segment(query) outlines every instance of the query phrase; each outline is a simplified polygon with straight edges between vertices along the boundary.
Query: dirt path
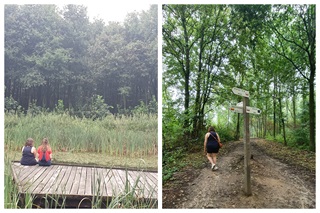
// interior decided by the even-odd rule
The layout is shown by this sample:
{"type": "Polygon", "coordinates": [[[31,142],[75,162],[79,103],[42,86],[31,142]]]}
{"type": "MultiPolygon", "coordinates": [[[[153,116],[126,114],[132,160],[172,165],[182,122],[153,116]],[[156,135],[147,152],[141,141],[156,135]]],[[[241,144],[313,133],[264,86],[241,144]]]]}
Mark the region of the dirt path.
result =
{"type": "Polygon", "coordinates": [[[248,197],[244,195],[243,188],[243,152],[243,142],[238,141],[229,143],[227,149],[227,153],[221,155],[218,160],[218,164],[219,170],[212,172],[208,163],[201,169],[193,169],[185,170],[177,175],[175,179],[181,182],[173,185],[163,185],[163,208],[315,208],[315,176],[309,170],[284,163],[267,155],[259,144],[259,139],[251,140],[253,158],[250,163],[251,167],[251,185],[253,195],[248,197]]]}

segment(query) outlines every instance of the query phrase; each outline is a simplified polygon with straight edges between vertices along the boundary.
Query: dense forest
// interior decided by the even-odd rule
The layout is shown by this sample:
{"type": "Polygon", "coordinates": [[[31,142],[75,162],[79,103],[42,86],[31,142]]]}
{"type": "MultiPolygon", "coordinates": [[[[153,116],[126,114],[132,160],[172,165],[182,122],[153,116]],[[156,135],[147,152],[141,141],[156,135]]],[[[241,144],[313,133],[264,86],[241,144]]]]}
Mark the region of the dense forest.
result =
{"type": "Polygon", "coordinates": [[[288,145],[315,151],[315,98],[316,46],[315,42],[316,28],[315,20],[316,14],[316,5],[163,5],[162,11],[163,19],[162,33],[163,37],[163,134],[164,160],[168,161],[172,157],[171,150],[177,150],[178,147],[189,150],[194,145],[202,148],[204,135],[208,125],[214,125],[223,141],[239,139],[242,135],[242,115],[229,111],[229,107],[242,101],[242,97],[232,94],[232,87],[241,88],[250,92],[249,106],[257,107],[263,112],[259,115],[250,115],[250,127],[251,137],[267,138],[288,145]]]}
{"type": "Polygon", "coordinates": [[[50,111],[57,108],[76,112],[90,110],[95,107],[101,107],[113,113],[126,113],[135,108],[142,106],[152,112],[157,112],[157,47],[157,27],[158,23],[157,16],[157,5],[151,5],[148,11],[128,13],[123,23],[115,22],[104,23],[102,19],[89,20],[86,7],[81,5],[66,5],[62,8],[52,5],[5,5],[5,98],[6,110],[14,110],[27,111],[36,107],[50,111]]]}

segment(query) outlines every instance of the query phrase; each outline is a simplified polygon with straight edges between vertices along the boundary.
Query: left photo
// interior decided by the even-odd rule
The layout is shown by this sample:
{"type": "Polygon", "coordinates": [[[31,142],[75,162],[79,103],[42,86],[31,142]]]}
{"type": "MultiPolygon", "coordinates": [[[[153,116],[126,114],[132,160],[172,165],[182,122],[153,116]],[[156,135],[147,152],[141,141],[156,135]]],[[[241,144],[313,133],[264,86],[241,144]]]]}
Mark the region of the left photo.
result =
{"type": "Polygon", "coordinates": [[[4,144],[4,209],[33,208],[90,208],[94,209],[109,208],[127,209],[140,208],[158,208],[158,6],[149,4],[123,5],[115,3],[107,8],[97,4],[77,5],[71,4],[67,5],[29,4],[24,5],[12,4],[4,5],[4,78],[5,83],[4,144]]]}

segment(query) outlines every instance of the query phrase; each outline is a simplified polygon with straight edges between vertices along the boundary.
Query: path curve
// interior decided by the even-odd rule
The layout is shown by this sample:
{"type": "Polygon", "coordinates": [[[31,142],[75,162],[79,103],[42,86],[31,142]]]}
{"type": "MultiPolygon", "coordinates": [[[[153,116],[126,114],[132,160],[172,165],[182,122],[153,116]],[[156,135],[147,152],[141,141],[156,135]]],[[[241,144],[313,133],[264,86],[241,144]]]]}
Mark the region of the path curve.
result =
{"type": "Polygon", "coordinates": [[[252,196],[245,196],[243,188],[244,185],[243,180],[244,176],[243,167],[243,142],[238,141],[229,143],[228,153],[218,158],[218,170],[214,172],[210,170],[210,165],[206,164],[205,168],[193,172],[200,172],[197,177],[186,184],[180,190],[180,195],[173,199],[171,204],[166,203],[169,196],[170,198],[170,190],[163,192],[164,200],[163,208],[257,208],[315,208],[315,182],[305,177],[309,175],[307,170],[300,170],[267,155],[259,146],[259,139],[251,140],[253,158],[250,162],[251,168],[251,178],[252,196]]]}

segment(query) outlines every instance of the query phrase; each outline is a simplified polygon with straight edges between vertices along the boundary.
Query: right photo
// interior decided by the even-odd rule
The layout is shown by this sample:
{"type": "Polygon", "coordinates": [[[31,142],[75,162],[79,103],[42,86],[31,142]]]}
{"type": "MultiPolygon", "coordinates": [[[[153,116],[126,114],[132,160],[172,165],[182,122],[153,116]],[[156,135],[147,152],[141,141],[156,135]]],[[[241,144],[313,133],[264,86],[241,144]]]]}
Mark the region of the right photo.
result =
{"type": "Polygon", "coordinates": [[[315,125],[316,121],[315,109],[316,39],[316,5],[307,4],[295,5],[251,5],[163,4],[162,9],[162,209],[185,208],[201,209],[206,208],[238,208],[316,209],[315,193],[316,171],[315,125]]]}

